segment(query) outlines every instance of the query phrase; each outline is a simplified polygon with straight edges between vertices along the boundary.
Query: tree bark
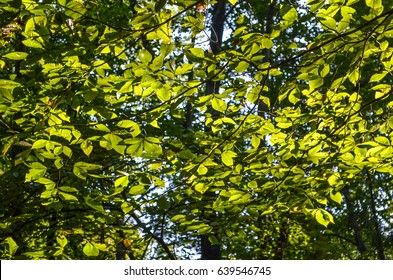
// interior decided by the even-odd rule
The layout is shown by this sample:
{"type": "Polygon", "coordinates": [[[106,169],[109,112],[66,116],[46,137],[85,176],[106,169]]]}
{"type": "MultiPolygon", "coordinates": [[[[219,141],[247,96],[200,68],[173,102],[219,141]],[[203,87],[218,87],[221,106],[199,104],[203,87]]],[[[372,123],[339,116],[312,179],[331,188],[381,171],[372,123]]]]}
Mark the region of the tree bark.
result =
{"type": "Polygon", "coordinates": [[[354,232],[355,243],[359,252],[362,253],[366,252],[367,250],[366,246],[364,242],[361,234],[361,230],[358,224],[358,219],[356,211],[354,208],[352,201],[350,197],[349,191],[347,187],[346,186],[343,190],[344,197],[347,205],[348,211],[348,217],[350,226],[354,232]]]}
{"type": "Polygon", "coordinates": [[[382,239],[381,231],[377,212],[376,207],[376,205],[375,200],[376,202],[375,195],[373,189],[373,179],[372,179],[370,174],[367,175],[367,180],[368,188],[370,199],[370,204],[372,216],[372,222],[374,227],[375,235],[375,244],[377,251],[378,259],[382,260],[386,260],[385,256],[382,239]]]}
{"type": "MultiPolygon", "coordinates": [[[[118,232],[121,242],[119,242],[116,246],[116,260],[125,260],[126,258],[126,249],[123,243],[123,241],[125,237],[124,231],[122,230],[118,230],[118,232]]],[[[124,226],[124,222],[123,219],[119,219],[117,222],[117,224],[119,227],[124,226]]]]}
{"type": "MultiPolygon", "coordinates": [[[[265,24],[263,32],[268,35],[272,32],[272,27],[274,23],[275,1],[270,1],[268,11],[266,15],[260,15],[259,13],[258,17],[260,18],[260,22],[264,22],[265,24]]],[[[266,115],[263,113],[266,112],[270,110],[270,109],[262,100],[258,100],[258,115],[262,117],[262,116],[266,115]]],[[[272,59],[271,50],[269,49],[264,49],[263,51],[264,59],[263,57],[263,62],[268,62],[272,65],[272,59]]],[[[276,101],[277,97],[277,93],[276,93],[272,90],[270,90],[270,101],[271,107],[276,101]]],[[[268,77],[267,80],[268,82],[268,77]]]]}
{"type": "MultiPolygon", "coordinates": [[[[217,54],[221,51],[224,26],[226,15],[226,0],[222,0],[217,2],[213,7],[212,22],[210,40],[210,48],[213,54],[217,54]]],[[[201,260],[217,260],[221,259],[221,250],[220,245],[211,243],[207,235],[201,235],[201,260]]],[[[219,81],[208,81],[206,84],[206,94],[215,94],[219,93],[220,83],[219,81]]],[[[215,194],[207,192],[205,195],[208,200],[214,199],[215,194]]],[[[210,220],[214,219],[215,214],[211,212],[208,218],[210,220]]],[[[214,236],[219,240],[219,235],[214,236]]],[[[215,112],[212,111],[212,115],[214,116],[215,112]]]]}

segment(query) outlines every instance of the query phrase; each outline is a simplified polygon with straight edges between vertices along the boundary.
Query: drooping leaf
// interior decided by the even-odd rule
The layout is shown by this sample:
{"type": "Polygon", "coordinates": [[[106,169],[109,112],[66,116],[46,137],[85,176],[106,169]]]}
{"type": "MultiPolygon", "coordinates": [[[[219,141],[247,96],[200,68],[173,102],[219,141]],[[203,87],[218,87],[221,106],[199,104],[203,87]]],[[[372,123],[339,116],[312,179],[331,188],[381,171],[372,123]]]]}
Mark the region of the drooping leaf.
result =
{"type": "Polygon", "coordinates": [[[85,200],[86,205],[87,205],[95,210],[96,210],[102,213],[105,213],[105,211],[101,203],[92,198],[88,196],[86,196],[84,200],[85,200]]]}
{"type": "Polygon", "coordinates": [[[339,192],[333,193],[333,191],[330,191],[330,198],[334,201],[339,204],[341,204],[342,200],[342,196],[339,192]]]}

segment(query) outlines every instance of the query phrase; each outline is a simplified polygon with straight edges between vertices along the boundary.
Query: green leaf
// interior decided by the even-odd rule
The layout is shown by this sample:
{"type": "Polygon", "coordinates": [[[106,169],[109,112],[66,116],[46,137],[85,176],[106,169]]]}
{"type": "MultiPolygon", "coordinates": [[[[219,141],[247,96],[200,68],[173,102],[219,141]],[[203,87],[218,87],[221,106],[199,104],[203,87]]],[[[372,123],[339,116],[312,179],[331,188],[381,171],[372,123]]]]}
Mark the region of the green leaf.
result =
{"type": "Polygon", "coordinates": [[[199,48],[192,48],[188,50],[195,56],[200,58],[204,58],[205,57],[204,50],[199,48]]]}
{"type": "Polygon", "coordinates": [[[208,171],[207,167],[205,165],[201,164],[198,168],[197,171],[199,175],[205,175],[208,171]]]}
{"type": "Polygon", "coordinates": [[[320,71],[320,75],[322,78],[328,75],[330,71],[330,68],[329,64],[326,64],[322,67],[324,68],[320,71]]]}
{"type": "Polygon", "coordinates": [[[172,221],[174,222],[179,221],[186,218],[186,215],[182,214],[178,214],[174,216],[171,218],[171,222],[172,221]]]}
{"type": "MultiPolygon", "coordinates": [[[[210,235],[208,238],[209,242],[213,245],[215,245],[220,244],[219,240],[214,235],[210,235]]],[[[235,2],[236,4],[236,0],[229,0],[229,2],[235,2]]]]}
{"type": "Polygon", "coordinates": [[[389,42],[388,41],[384,41],[380,43],[380,49],[384,51],[388,48],[389,44],[389,42]]]}
{"type": "Polygon", "coordinates": [[[236,193],[230,196],[228,200],[230,202],[236,201],[241,199],[244,195],[244,193],[240,192],[241,193],[236,193]]]}
{"type": "Polygon", "coordinates": [[[123,121],[119,121],[117,124],[118,127],[125,128],[130,128],[136,126],[134,125],[139,125],[133,121],[129,120],[121,120],[123,121]]]}
{"type": "Polygon", "coordinates": [[[124,145],[117,145],[112,148],[117,152],[122,155],[124,155],[126,148],[126,146],[124,145]]]}
{"type": "Polygon", "coordinates": [[[382,0],[365,0],[367,6],[372,8],[375,9],[382,7],[382,0]]]}
{"type": "Polygon", "coordinates": [[[9,53],[5,55],[3,55],[3,57],[13,60],[23,60],[27,58],[28,54],[29,53],[21,52],[12,52],[10,53],[9,53]]]}
{"type": "Polygon", "coordinates": [[[252,135],[252,138],[251,143],[253,147],[254,148],[258,148],[260,144],[261,140],[258,136],[254,135],[252,135]]]}
{"type": "Polygon", "coordinates": [[[324,80],[322,78],[318,78],[314,80],[309,81],[310,91],[312,91],[320,87],[324,84],[324,80]]]}
{"type": "Polygon", "coordinates": [[[129,183],[129,177],[127,176],[121,176],[123,177],[119,177],[118,180],[117,178],[114,184],[115,188],[116,187],[120,186],[127,187],[129,183]]]}
{"type": "Polygon", "coordinates": [[[86,196],[84,200],[85,200],[86,205],[87,205],[93,209],[105,214],[106,213],[101,203],[97,201],[89,196],[86,196]]]}
{"type": "Polygon", "coordinates": [[[158,155],[162,154],[162,150],[159,139],[151,137],[146,137],[146,138],[143,142],[144,150],[147,156],[150,157],[150,156],[155,157],[160,156],[158,155]]]}
{"type": "Polygon", "coordinates": [[[342,200],[342,196],[340,192],[336,192],[334,195],[332,190],[330,190],[330,198],[334,201],[339,204],[341,204],[342,200]]]}
{"type": "Polygon", "coordinates": [[[47,178],[42,178],[44,177],[37,179],[36,182],[41,184],[45,185],[46,189],[51,189],[55,188],[56,184],[55,182],[47,178]]]}
{"type": "Polygon", "coordinates": [[[78,192],[78,189],[77,189],[73,187],[66,186],[62,186],[58,188],[60,190],[66,192],[78,192]]]}
{"type": "Polygon", "coordinates": [[[386,137],[382,136],[378,136],[374,138],[374,141],[382,145],[386,146],[390,146],[391,144],[390,145],[390,140],[386,137]]]}
{"type": "Polygon", "coordinates": [[[86,140],[82,142],[80,146],[83,152],[88,156],[90,155],[93,150],[93,146],[91,142],[92,141],[86,140]]]}
{"type": "Polygon", "coordinates": [[[202,183],[197,183],[199,184],[196,184],[194,188],[195,188],[196,191],[202,194],[206,192],[209,188],[209,187],[202,183]]]}
{"type": "Polygon", "coordinates": [[[140,195],[145,193],[146,191],[146,190],[145,186],[141,185],[137,185],[132,187],[131,188],[129,192],[129,194],[134,195],[140,195]]]}
{"type": "Polygon", "coordinates": [[[96,126],[97,130],[103,131],[106,132],[111,132],[111,130],[106,126],[102,124],[97,124],[96,126]]]}
{"type": "Polygon", "coordinates": [[[61,158],[57,158],[54,163],[54,164],[57,169],[61,169],[64,165],[63,159],[61,158]]]}
{"type": "Polygon", "coordinates": [[[155,5],[154,8],[155,11],[158,12],[166,5],[167,0],[158,0],[155,5]]]}
{"type": "Polygon", "coordinates": [[[68,242],[67,238],[63,235],[59,235],[61,236],[57,236],[56,239],[56,240],[60,246],[64,248],[67,244],[68,242]]]}
{"type": "Polygon", "coordinates": [[[157,89],[155,90],[156,94],[160,101],[161,100],[163,102],[169,101],[171,98],[171,92],[167,89],[163,87],[159,89],[157,89]]]}
{"type": "Polygon", "coordinates": [[[26,46],[32,48],[37,48],[44,49],[42,45],[38,42],[31,39],[25,39],[27,40],[23,40],[22,43],[26,46]]]}
{"type": "Polygon", "coordinates": [[[233,159],[236,155],[237,154],[232,151],[225,151],[221,153],[221,159],[224,164],[228,166],[233,166],[233,159]]]}
{"type": "Polygon", "coordinates": [[[58,191],[58,193],[64,200],[69,201],[78,201],[77,197],[68,193],[60,191],[58,191]]]}
{"type": "Polygon", "coordinates": [[[29,171],[26,175],[25,177],[25,181],[28,182],[39,179],[40,178],[44,176],[47,170],[46,166],[38,162],[34,162],[29,165],[30,168],[29,171]]]}
{"type": "Polygon", "coordinates": [[[273,46],[273,42],[270,38],[264,37],[262,37],[261,42],[262,48],[271,49],[273,46]]]}
{"type": "Polygon", "coordinates": [[[83,249],[83,253],[87,256],[92,257],[98,256],[99,254],[99,249],[97,248],[89,242],[88,242],[84,245],[83,249]]]}
{"type": "Polygon", "coordinates": [[[139,125],[135,122],[130,120],[124,120],[117,123],[117,126],[124,128],[129,128],[132,136],[134,137],[138,136],[141,132],[139,125]]]}
{"type": "Polygon", "coordinates": [[[329,185],[335,187],[340,179],[340,173],[337,172],[333,173],[330,177],[329,175],[328,181],[329,185]]]}
{"type": "Polygon", "coordinates": [[[349,81],[355,86],[359,82],[359,78],[360,74],[359,73],[359,69],[357,68],[350,72],[350,74],[348,76],[349,81]]]}
{"type": "Polygon", "coordinates": [[[317,209],[313,211],[313,214],[317,222],[326,227],[330,224],[328,223],[334,223],[333,216],[329,213],[326,211],[322,209],[317,209]]]}
{"type": "Polygon", "coordinates": [[[45,147],[48,142],[48,140],[38,139],[40,140],[35,141],[32,146],[32,149],[40,149],[45,147]]]}
{"type": "MultiPolygon", "coordinates": [[[[185,149],[181,151],[178,154],[179,158],[187,160],[192,159],[196,158],[195,157],[195,154],[192,153],[192,151],[188,149],[185,149]]],[[[393,121],[392,122],[393,124],[393,121]]]]}
{"type": "Polygon", "coordinates": [[[8,247],[8,251],[11,256],[13,256],[16,252],[19,246],[17,244],[12,238],[13,237],[7,237],[5,240],[6,244],[7,242],[8,247]]]}
{"type": "Polygon", "coordinates": [[[69,158],[71,158],[72,154],[72,150],[68,147],[67,146],[63,146],[63,154],[64,154],[69,158]]]}
{"type": "Polygon", "coordinates": [[[321,20],[321,23],[324,28],[328,30],[336,30],[336,22],[334,18],[329,16],[325,18],[326,19],[321,20]]]}
{"type": "Polygon", "coordinates": [[[121,205],[121,208],[124,214],[126,214],[133,210],[133,206],[127,202],[123,202],[121,205]]]}
{"type": "Polygon", "coordinates": [[[225,113],[226,109],[227,109],[227,105],[226,102],[218,98],[214,97],[213,97],[212,101],[212,105],[213,109],[220,112],[225,113]]]}
{"type": "Polygon", "coordinates": [[[236,69],[235,69],[237,73],[241,73],[247,70],[247,69],[249,65],[249,63],[245,61],[240,61],[236,67],[236,69]]]}
{"type": "Polygon", "coordinates": [[[126,153],[137,157],[142,155],[143,151],[143,139],[139,139],[135,138],[132,140],[136,140],[135,142],[126,149],[126,153]]]}
{"type": "Polygon", "coordinates": [[[389,72],[385,71],[384,72],[375,74],[372,75],[369,81],[370,83],[373,82],[377,82],[384,78],[387,74],[389,72]]]}
{"type": "Polygon", "coordinates": [[[139,52],[138,57],[142,63],[147,64],[151,62],[152,60],[152,56],[149,51],[148,51],[144,49],[143,49],[139,52]]]}
{"type": "Polygon", "coordinates": [[[295,8],[291,8],[282,18],[286,21],[290,22],[291,23],[298,19],[298,17],[297,12],[295,8]]]}
{"type": "Polygon", "coordinates": [[[154,127],[159,129],[160,127],[157,121],[158,120],[152,120],[154,121],[150,122],[150,125],[154,127]]]}
{"type": "Polygon", "coordinates": [[[175,71],[175,75],[181,75],[185,74],[189,72],[193,69],[194,65],[192,64],[184,64],[182,65],[177,67],[175,71]]]}
{"type": "Polygon", "coordinates": [[[72,0],[68,1],[67,2],[65,11],[65,15],[72,18],[72,19],[76,20],[83,16],[83,15],[86,11],[86,9],[83,4],[82,1],[72,0]]]}

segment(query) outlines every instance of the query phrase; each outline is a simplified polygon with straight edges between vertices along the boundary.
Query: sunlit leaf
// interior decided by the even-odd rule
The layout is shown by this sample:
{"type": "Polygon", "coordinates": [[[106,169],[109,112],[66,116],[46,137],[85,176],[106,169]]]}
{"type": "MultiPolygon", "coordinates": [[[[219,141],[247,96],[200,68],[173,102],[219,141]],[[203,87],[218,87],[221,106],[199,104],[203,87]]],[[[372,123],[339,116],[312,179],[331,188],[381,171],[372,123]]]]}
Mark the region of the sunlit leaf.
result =
{"type": "Polygon", "coordinates": [[[86,205],[87,205],[93,209],[98,211],[102,213],[105,213],[105,211],[101,203],[88,196],[86,196],[84,200],[85,200],[86,205]]]}
{"type": "Polygon", "coordinates": [[[342,200],[342,195],[338,192],[333,193],[332,189],[330,192],[330,198],[334,201],[339,204],[341,204],[342,200]]]}
{"type": "Polygon", "coordinates": [[[23,52],[13,52],[3,55],[3,57],[13,60],[23,60],[27,58],[28,54],[29,53],[23,52]]]}
{"type": "Polygon", "coordinates": [[[87,256],[92,257],[98,256],[99,254],[99,249],[98,249],[93,245],[89,242],[88,242],[84,245],[83,249],[83,253],[87,256]]]}
{"type": "Polygon", "coordinates": [[[137,195],[144,194],[146,192],[146,188],[142,185],[139,185],[135,186],[131,187],[131,188],[129,192],[129,194],[133,195],[137,195]]]}
{"type": "Polygon", "coordinates": [[[227,106],[226,102],[218,98],[214,97],[213,97],[212,101],[212,105],[213,109],[215,109],[217,111],[221,112],[225,112],[225,111],[227,107],[227,106]]]}

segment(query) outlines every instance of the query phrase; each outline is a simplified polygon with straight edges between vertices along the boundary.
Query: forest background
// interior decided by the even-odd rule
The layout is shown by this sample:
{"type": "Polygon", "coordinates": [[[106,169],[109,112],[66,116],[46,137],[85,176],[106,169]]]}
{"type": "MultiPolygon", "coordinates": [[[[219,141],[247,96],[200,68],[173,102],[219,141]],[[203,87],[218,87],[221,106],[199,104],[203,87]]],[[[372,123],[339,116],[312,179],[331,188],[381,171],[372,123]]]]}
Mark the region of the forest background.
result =
{"type": "Polygon", "coordinates": [[[220,0],[214,1],[168,0],[149,1],[145,0],[1,0],[0,5],[0,142],[0,259],[393,259],[393,190],[392,186],[393,94],[393,2],[378,0],[271,0],[220,0]]]}

